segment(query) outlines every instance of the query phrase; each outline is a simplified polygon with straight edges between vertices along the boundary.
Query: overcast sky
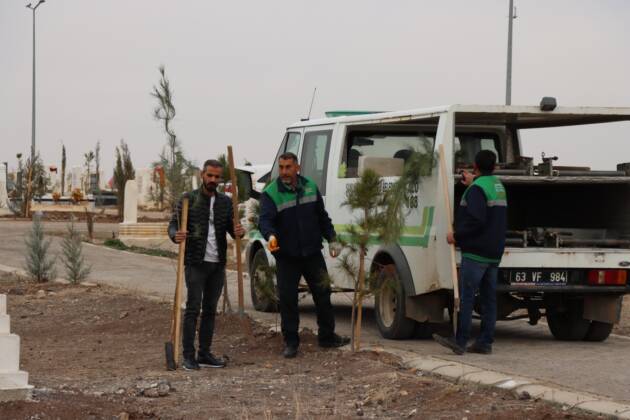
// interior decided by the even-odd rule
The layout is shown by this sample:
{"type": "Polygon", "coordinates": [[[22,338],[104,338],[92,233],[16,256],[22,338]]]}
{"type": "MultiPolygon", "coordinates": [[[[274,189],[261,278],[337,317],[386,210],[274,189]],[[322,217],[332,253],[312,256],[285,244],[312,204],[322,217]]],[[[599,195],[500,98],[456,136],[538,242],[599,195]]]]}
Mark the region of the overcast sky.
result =
{"type": "MultiPolygon", "coordinates": [[[[37,143],[45,162],[60,164],[61,142],[68,148],[68,166],[83,164],[83,155],[101,139],[103,166],[111,171],[115,147],[122,137],[129,143],[135,167],[145,167],[155,160],[165,141],[159,123],[152,118],[154,100],[149,93],[159,77],[157,67],[164,63],[175,92],[174,102],[178,110],[175,127],[187,156],[199,162],[224,152],[227,144],[233,144],[238,162],[269,163],[273,158],[285,127],[306,115],[313,87],[319,88],[312,116],[334,109],[395,110],[456,103],[502,104],[504,100],[508,0],[405,0],[284,1],[48,0],[37,9],[37,143]]],[[[518,10],[514,33],[513,104],[537,104],[543,95],[556,96],[562,105],[630,106],[630,0],[515,0],[518,10]]],[[[31,135],[32,17],[25,0],[0,0],[0,160],[14,163],[16,152],[29,153],[31,135]]],[[[630,123],[585,129],[564,129],[545,134],[525,134],[525,153],[538,157],[541,150],[561,156],[560,164],[588,164],[598,168],[612,168],[617,162],[630,161],[630,123]]]]}

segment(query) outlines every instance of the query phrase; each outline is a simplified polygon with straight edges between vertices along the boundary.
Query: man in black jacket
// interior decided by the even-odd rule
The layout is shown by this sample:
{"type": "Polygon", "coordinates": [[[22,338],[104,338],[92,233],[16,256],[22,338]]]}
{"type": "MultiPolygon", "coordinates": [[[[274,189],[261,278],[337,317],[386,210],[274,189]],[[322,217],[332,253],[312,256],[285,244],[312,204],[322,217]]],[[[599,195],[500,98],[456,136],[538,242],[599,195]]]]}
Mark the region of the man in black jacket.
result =
{"type": "Polygon", "coordinates": [[[225,366],[225,362],[210,352],[217,304],[225,281],[225,271],[227,244],[226,233],[234,237],[244,235],[244,228],[239,224],[234,225],[231,199],[215,190],[221,181],[223,166],[218,160],[206,160],[201,173],[202,186],[188,194],[189,200],[189,213],[187,227],[180,231],[178,226],[181,215],[181,200],[171,219],[168,229],[169,237],[176,243],[186,240],[185,269],[185,277],[188,294],[183,324],[183,367],[188,370],[198,370],[200,366],[220,368],[225,366]],[[201,311],[201,320],[199,331],[199,345],[196,359],[194,345],[197,321],[201,311]]]}
{"type": "Polygon", "coordinates": [[[447,236],[448,244],[457,244],[461,250],[462,258],[460,269],[460,279],[461,301],[457,330],[455,340],[437,335],[433,335],[436,341],[461,356],[465,351],[489,355],[492,351],[497,308],[496,293],[498,267],[504,251],[507,226],[507,200],[505,188],[499,179],[493,175],[497,157],[492,151],[482,150],[475,156],[474,174],[463,172],[463,183],[468,186],[462,197],[457,213],[455,231],[447,236]],[[473,306],[478,291],[481,305],[481,332],[473,344],[466,348],[470,334],[473,306]]]}
{"type": "Polygon", "coordinates": [[[335,323],[332,305],[330,300],[331,290],[330,285],[326,284],[327,272],[326,266],[322,253],[322,237],[328,241],[330,254],[333,258],[339,254],[340,248],[336,241],[336,234],[316,184],[312,180],[298,175],[299,169],[297,156],[292,153],[284,153],[279,158],[279,177],[266,187],[261,197],[261,208],[259,222],[259,228],[276,260],[278,289],[282,331],[285,342],[284,357],[291,358],[297,355],[299,340],[298,286],[300,278],[304,277],[310,289],[316,308],[318,327],[318,342],[321,347],[339,347],[349,343],[349,339],[335,334],[335,323]]]}

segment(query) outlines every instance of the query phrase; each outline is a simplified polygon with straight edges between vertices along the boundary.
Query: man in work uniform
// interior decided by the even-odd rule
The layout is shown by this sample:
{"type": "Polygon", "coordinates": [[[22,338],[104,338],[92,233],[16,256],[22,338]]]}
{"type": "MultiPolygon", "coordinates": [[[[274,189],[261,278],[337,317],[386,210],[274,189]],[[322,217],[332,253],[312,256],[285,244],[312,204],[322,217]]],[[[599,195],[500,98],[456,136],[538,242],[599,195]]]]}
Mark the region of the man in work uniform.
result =
{"type": "Polygon", "coordinates": [[[463,172],[463,183],[468,186],[461,200],[457,214],[454,232],[448,234],[447,240],[449,244],[456,244],[460,248],[462,255],[460,270],[460,288],[461,300],[457,331],[455,339],[433,335],[436,341],[461,356],[465,351],[489,355],[492,351],[497,310],[496,295],[498,268],[504,250],[507,225],[507,200],[504,185],[493,174],[496,162],[496,155],[492,151],[482,150],[476,155],[473,174],[463,172]],[[481,332],[473,344],[466,348],[470,333],[474,300],[478,291],[481,305],[481,332]]]}
{"type": "Polygon", "coordinates": [[[200,366],[220,368],[226,366],[223,360],[214,356],[210,351],[214,329],[215,313],[225,280],[225,272],[227,243],[226,234],[242,237],[245,233],[243,227],[239,224],[234,225],[231,199],[215,190],[221,181],[223,170],[222,164],[216,160],[206,160],[201,173],[202,186],[188,194],[189,200],[189,213],[187,226],[180,230],[178,226],[181,215],[181,200],[169,223],[168,232],[171,240],[176,243],[186,240],[185,267],[185,278],[187,289],[187,300],[183,323],[183,367],[188,370],[198,370],[200,366]],[[199,345],[196,357],[194,344],[197,328],[197,320],[201,311],[201,320],[199,331],[199,345]]]}
{"type": "Polygon", "coordinates": [[[287,359],[297,356],[299,341],[298,283],[303,275],[310,289],[316,308],[318,330],[318,342],[321,347],[339,347],[349,343],[349,339],[335,334],[335,321],[330,297],[331,289],[327,281],[327,269],[322,253],[322,237],[329,241],[329,251],[332,258],[336,257],[341,249],[335,241],[336,234],[316,184],[308,178],[300,176],[297,156],[292,153],[284,153],[279,158],[279,177],[264,190],[260,201],[261,205],[259,228],[276,260],[279,306],[281,317],[281,327],[285,343],[284,355],[287,359]]]}

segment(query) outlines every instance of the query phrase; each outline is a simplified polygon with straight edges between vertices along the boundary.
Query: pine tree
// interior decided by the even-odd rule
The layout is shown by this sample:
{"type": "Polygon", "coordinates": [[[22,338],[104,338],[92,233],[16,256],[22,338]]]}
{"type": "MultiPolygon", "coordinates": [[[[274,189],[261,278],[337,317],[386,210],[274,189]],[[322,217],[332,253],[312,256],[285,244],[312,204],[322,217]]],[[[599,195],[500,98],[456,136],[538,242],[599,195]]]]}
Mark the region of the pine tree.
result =
{"type": "Polygon", "coordinates": [[[166,182],[165,188],[154,197],[162,197],[166,201],[170,208],[174,210],[183,193],[191,189],[191,177],[196,171],[193,164],[187,160],[182,149],[176,134],[173,129],[172,123],[176,115],[176,111],[173,101],[173,93],[171,89],[170,82],[166,75],[164,66],[159,67],[160,77],[159,86],[154,86],[151,95],[157,99],[158,104],[154,109],[154,118],[162,123],[167,140],[167,143],[160,154],[158,161],[153,164],[154,169],[159,167],[163,170],[166,182]]]}
{"type": "Polygon", "coordinates": [[[26,260],[25,267],[27,272],[32,275],[35,280],[40,283],[45,282],[54,277],[55,273],[54,267],[55,265],[55,258],[49,257],[49,248],[51,243],[51,239],[45,239],[43,225],[39,217],[33,217],[32,227],[25,240],[26,248],[26,260]]]}
{"type": "Polygon", "coordinates": [[[75,228],[74,217],[71,222],[67,227],[67,236],[64,237],[62,244],[62,260],[66,273],[67,279],[71,282],[76,284],[87,278],[92,268],[86,264],[82,250],[82,241],[80,233],[75,228]]]}
{"type": "MultiPolygon", "coordinates": [[[[409,192],[414,185],[422,182],[422,178],[430,175],[436,161],[433,153],[413,151],[401,176],[390,189],[385,190],[378,174],[371,170],[365,170],[357,183],[350,186],[346,191],[346,199],[342,205],[359,214],[355,221],[343,235],[346,239],[342,240],[346,250],[341,256],[339,264],[340,268],[354,280],[354,292],[352,304],[351,327],[352,325],[351,346],[353,351],[360,350],[360,345],[363,300],[369,295],[379,293],[386,288],[402,286],[391,281],[391,277],[383,274],[379,267],[372,269],[366,266],[366,257],[370,246],[374,240],[386,243],[392,243],[398,240],[404,228],[407,211],[405,205],[409,206],[410,197],[409,192]]],[[[432,150],[425,143],[424,151],[432,150]]]]}

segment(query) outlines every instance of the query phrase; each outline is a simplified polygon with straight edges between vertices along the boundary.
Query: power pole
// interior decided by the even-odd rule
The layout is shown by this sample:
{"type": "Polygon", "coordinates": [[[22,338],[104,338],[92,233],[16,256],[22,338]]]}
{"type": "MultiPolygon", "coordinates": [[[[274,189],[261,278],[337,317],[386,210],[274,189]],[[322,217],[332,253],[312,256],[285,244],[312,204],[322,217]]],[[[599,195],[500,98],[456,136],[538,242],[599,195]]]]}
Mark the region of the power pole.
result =
{"type": "Polygon", "coordinates": [[[36,44],[35,31],[35,15],[36,9],[46,0],[41,0],[36,4],[29,3],[26,7],[32,10],[33,22],[32,33],[33,31],[33,47],[32,54],[33,52],[32,61],[33,66],[32,73],[32,133],[31,156],[31,164],[33,164],[36,151],[36,61],[35,48],[36,44]]]}
{"type": "Polygon", "coordinates": [[[506,91],[506,100],[505,98],[506,105],[511,105],[511,95],[512,73],[512,49],[513,27],[513,21],[516,17],[515,9],[513,4],[514,0],[509,0],[509,11],[508,34],[507,57],[506,91]]]}

